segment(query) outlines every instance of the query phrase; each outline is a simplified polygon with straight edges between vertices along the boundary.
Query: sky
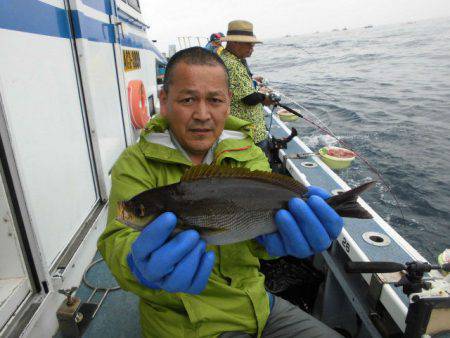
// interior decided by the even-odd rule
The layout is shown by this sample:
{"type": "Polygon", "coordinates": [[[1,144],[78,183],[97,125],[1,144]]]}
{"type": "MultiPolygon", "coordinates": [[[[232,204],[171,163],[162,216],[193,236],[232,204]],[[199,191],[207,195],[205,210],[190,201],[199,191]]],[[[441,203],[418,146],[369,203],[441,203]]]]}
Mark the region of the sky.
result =
{"type": "Polygon", "coordinates": [[[197,36],[208,37],[211,33],[220,31],[226,33],[228,21],[239,19],[244,19],[252,22],[254,26],[254,33],[261,40],[280,37],[287,35],[295,35],[311,33],[318,31],[329,31],[335,28],[341,29],[345,27],[349,29],[361,27],[368,25],[381,25],[421,20],[440,17],[450,17],[450,0],[209,0],[174,0],[168,1],[140,0],[141,7],[144,21],[150,25],[149,34],[150,38],[157,41],[156,45],[163,52],[168,52],[168,44],[176,44],[179,49],[177,37],[184,36],[197,36]]]}

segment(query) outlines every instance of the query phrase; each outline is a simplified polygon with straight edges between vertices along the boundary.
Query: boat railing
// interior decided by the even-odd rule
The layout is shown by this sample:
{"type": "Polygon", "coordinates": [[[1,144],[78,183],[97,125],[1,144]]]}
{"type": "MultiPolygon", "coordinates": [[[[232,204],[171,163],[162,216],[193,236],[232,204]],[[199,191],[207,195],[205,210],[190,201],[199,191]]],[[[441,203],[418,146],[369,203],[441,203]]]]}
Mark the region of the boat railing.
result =
{"type": "Polygon", "coordinates": [[[203,36],[183,36],[181,37],[177,37],[179,49],[185,49],[190,47],[199,46],[201,47],[207,44],[208,40],[208,38],[203,36]]]}

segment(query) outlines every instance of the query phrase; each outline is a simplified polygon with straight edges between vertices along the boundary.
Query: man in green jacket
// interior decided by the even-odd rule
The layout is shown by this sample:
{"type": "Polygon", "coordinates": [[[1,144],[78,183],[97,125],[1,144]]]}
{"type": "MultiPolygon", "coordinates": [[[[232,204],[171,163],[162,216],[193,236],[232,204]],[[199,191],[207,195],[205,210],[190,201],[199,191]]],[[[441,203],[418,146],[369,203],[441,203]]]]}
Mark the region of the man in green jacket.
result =
{"type": "Polygon", "coordinates": [[[309,336],[339,336],[327,327],[289,303],[267,293],[264,287],[264,277],[259,270],[259,257],[288,255],[304,257],[327,248],[342,228],[342,219],[318,196],[309,197],[316,201],[310,205],[298,199],[308,218],[283,209],[276,216],[279,231],[254,240],[221,246],[207,246],[195,230],[183,231],[171,237],[177,221],[176,215],[167,211],[155,219],[140,233],[116,220],[118,201],[127,200],[145,190],[178,182],[188,168],[202,163],[269,171],[270,167],[260,148],[255,145],[251,136],[249,123],[229,115],[231,97],[226,69],[219,57],[199,47],[194,47],[176,53],[167,64],[164,87],[161,93],[161,116],[150,121],[137,144],[126,149],[113,167],[107,227],[98,242],[98,247],[113,274],[123,289],[135,293],[141,298],[140,307],[142,331],[144,337],[200,337],[269,336],[274,333],[285,333],[293,337],[304,331],[309,336]],[[302,230],[302,225],[315,230],[312,235],[302,230]],[[306,221],[300,226],[294,218],[306,221]]]}

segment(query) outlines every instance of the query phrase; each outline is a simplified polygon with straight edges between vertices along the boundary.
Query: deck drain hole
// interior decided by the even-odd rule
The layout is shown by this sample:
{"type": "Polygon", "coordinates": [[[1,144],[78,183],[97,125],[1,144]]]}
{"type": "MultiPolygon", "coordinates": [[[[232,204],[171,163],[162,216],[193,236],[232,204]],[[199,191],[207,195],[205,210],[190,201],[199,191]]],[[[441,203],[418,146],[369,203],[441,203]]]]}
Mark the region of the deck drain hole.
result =
{"type": "Polygon", "coordinates": [[[304,167],[309,168],[313,168],[317,166],[317,164],[312,162],[301,162],[301,165],[304,167]]]}
{"type": "Polygon", "coordinates": [[[383,238],[377,235],[373,235],[368,237],[373,241],[378,243],[382,243],[384,240],[383,238]]]}
{"type": "Polygon", "coordinates": [[[391,241],[389,237],[384,234],[376,232],[364,232],[362,236],[365,241],[370,244],[377,246],[385,246],[389,245],[391,241]]]}

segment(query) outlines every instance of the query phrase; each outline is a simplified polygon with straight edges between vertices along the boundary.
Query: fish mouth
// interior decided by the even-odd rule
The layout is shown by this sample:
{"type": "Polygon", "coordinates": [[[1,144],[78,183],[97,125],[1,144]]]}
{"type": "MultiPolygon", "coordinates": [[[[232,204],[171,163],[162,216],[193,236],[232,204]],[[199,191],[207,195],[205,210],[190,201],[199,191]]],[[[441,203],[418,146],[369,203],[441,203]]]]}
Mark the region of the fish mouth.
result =
{"type": "Polygon", "coordinates": [[[136,215],[132,212],[130,212],[126,206],[125,202],[118,202],[117,207],[117,213],[116,220],[125,225],[131,228],[139,231],[143,229],[148,224],[148,220],[152,218],[152,216],[146,217],[140,217],[136,215]]]}
{"type": "Polygon", "coordinates": [[[138,231],[142,231],[145,227],[147,225],[142,225],[136,224],[132,222],[127,220],[123,220],[118,218],[116,218],[119,222],[133,229],[138,231]]]}
{"type": "Polygon", "coordinates": [[[125,225],[135,230],[140,231],[144,229],[151,221],[154,217],[151,217],[141,218],[133,216],[129,217],[123,217],[122,215],[118,214],[116,218],[116,220],[125,225]]]}

